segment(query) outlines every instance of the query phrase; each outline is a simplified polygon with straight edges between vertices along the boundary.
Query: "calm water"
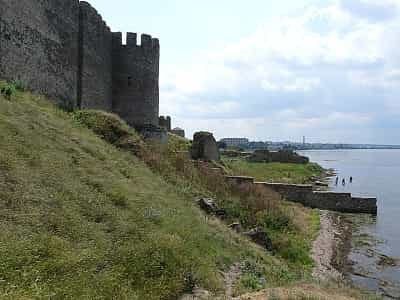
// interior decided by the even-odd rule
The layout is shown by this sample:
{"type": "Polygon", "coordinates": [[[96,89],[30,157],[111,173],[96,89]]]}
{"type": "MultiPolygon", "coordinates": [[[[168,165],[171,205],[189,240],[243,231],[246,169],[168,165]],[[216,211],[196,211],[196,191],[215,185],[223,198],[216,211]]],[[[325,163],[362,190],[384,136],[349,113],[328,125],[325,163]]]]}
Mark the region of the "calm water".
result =
{"type": "Polygon", "coordinates": [[[354,261],[356,273],[364,274],[366,276],[353,276],[354,283],[384,293],[390,294],[395,299],[400,299],[400,271],[399,260],[396,266],[389,266],[381,260],[387,256],[397,259],[400,259],[400,150],[327,150],[323,151],[306,151],[300,152],[309,157],[313,162],[317,162],[325,168],[335,169],[340,179],[336,187],[333,178],[330,184],[330,190],[350,192],[355,195],[376,196],[378,200],[378,217],[364,216],[350,216],[356,223],[360,224],[360,228],[356,231],[354,239],[362,240],[362,244],[354,242],[350,259],[354,261]],[[346,186],[341,185],[342,178],[346,178],[346,186]],[[349,176],[353,177],[353,184],[349,183],[349,176]],[[370,240],[366,235],[375,237],[370,240]]]}

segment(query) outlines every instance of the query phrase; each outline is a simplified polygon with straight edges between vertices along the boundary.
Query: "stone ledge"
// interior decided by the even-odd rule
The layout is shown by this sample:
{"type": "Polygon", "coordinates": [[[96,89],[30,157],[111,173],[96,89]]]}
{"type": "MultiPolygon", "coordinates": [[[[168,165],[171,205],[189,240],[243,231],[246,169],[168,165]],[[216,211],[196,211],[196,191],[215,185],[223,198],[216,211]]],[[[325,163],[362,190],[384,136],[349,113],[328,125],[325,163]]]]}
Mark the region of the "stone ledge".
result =
{"type": "Polygon", "coordinates": [[[371,197],[352,197],[351,193],[342,193],[327,191],[313,191],[313,186],[308,184],[291,184],[279,183],[257,182],[256,183],[254,177],[242,176],[226,176],[227,184],[236,185],[256,185],[259,187],[264,187],[269,188],[280,194],[286,200],[292,202],[300,203],[307,207],[341,212],[346,213],[362,213],[377,214],[377,198],[371,197]]]}

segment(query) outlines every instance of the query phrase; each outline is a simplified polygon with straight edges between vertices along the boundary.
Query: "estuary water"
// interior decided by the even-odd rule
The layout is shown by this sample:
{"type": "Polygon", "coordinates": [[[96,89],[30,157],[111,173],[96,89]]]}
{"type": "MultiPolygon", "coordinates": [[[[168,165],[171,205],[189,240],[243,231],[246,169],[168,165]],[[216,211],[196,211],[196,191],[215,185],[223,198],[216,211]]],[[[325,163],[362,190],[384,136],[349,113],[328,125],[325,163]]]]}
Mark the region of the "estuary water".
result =
{"type": "Polygon", "coordinates": [[[301,151],[300,153],[309,157],[311,161],[319,164],[325,168],[330,168],[335,170],[339,179],[339,184],[335,185],[335,177],[330,180],[330,190],[341,192],[350,192],[355,195],[368,196],[374,196],[378,198],[378,216],[360,215],[347,215],[354,225],[352,241],[352,248],[349,257],[353,264],[353,271],[351,277],[355,285],[366,288],[385,296],[389,299],[400,299],[400,150],[314,150],[312,151],[301,151]],[[351,175],[353,179],[353,183],[348,182],[351,175]],[[346,185],[342,185],[343,177],[346,181],[346,185]]]}

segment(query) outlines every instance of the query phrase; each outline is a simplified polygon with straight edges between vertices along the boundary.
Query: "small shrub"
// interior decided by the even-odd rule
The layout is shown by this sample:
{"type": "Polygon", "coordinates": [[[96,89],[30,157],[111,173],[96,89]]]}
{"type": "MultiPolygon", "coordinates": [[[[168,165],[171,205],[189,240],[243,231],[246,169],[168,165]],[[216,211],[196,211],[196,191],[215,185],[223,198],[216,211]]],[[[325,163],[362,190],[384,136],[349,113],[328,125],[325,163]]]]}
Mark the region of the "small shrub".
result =
{"type": "Polygon", "coordinates": [[[278,254],[283,258],[287,260],[291,263],[297,265],[305,267],[312,267],[313,261],[309,254],[310,249],[308,245],[304,239],[298,238],[294,235],[290,235],[283,238],[277,239],[274,240],[274,251],[278,254]]]}
{"type": "Polygon", "coordinates": [[[283,232],[290,231],[294,229],[293,219],[290,215],[288,211],[283,208],[276,208],[269,211],[264,211],[258,214],[257,217],[258,222],[263,225],[266,230],[280,231],[283,232]]]}
{"type": "Polygon", "coordinates": [[[126,208],[128,205],[128,201],[124,194],[119,192],[111,192],[113,193],[108,193],[108,196],[113,204],[117,207],[122,208],[126,208]]]}
{"type": "Polygon", "coordinates": [[[0,90],[1,94],[2,94],[7,98],[5,99],[11,100],[12,95],[16,92],[16,88],[14,84],[10,83],[12,84],[4,84],[0,86],[0,90]]]}
{"type": "Polygon", "coordinates": [[[267,282],[266,277],[267,269],[266,271],[265,266],[262,262],[249,259],[251,260],[246,260],[241,268],[242,274],[241,278],[236,288],[236,292],[243,293],[250,291],[255,291],[260,290],[266,287],[267,282]]]}
{"type": "Polygon", "coordinates": [[[126,123],[117,116],[112,114],[100,111],[92,110],[85,110],[81,111],[74,112],[73,118],[80,123],[87,126],[90,129],[94,131],[94,133],[98,135],[106,141],[112,144],[116,143],[121,139],[133,134],[134,130],[129,127],[126,123]]]}
{"type": "Polygon", "coordinates": [[[190,141],[186,139],[176,135],[168,133],[168,148],[172,151],[189,151],[191,145],[190,141]]]}
{"type": "Polygon", "coordinates": [[[11,84],[15,87],[15,89],[22,92],[26,91],[26,87],[23,81],[19,80],[13,80],[11,84]]]}
{"type": "Polygon", "coordinates": [[[262,286],[260,283],[260,279],[256,276],[253,274],[245,274],[241,279],[241,285],[247,289],[252,290],[258,290],[262,288],[262,286]]]}

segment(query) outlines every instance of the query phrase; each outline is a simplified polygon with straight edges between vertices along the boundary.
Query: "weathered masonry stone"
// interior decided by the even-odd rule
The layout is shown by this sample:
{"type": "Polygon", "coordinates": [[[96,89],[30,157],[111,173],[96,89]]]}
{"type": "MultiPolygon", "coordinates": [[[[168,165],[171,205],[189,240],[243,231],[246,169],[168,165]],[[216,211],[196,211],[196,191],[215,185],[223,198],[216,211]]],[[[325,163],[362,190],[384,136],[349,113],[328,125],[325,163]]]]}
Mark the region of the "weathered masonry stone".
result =
{"type": "Polygon", "coordinates": [[[253,177],[239,176],[226,176],[226,182],[233,187],[239,186],[251,188],[251,186],[255,185],[260,189],[264,188],[268,190],[272,190],[278,193],[286,200],[292,202],[300,203],[307,207],[316,208],[326,210],[336,211],[346,213],[360,213],[377,214],[377,199],[370,197],[354,197],[349,193],[326,192],[314,191],[312,185],[302,184],[268,183],[269,182],[255,182],[253,177]]]}
{"type": "MultiPolygon", "coordinates": [[[[313,187],[312,185],[302,184],[292,184],[278,183],[274,183],[256,182],[257,185],[261,187],[265,186],[266,188],[270,188],[282,195],[287,201],[295,202],[299,202],[305,199],[308,199],[309,195],[313,192],[313,187]]],[[[302,204],[306,205],[306,203],[302,204]]]]}
{"type": "Polygon", "coordinates": [[[164,117],[166,116],[160,116],[159,119],[159,126],[166,129],[169,133],[171,130],[171,118],[170,116],[164,117]]]}
{"type": "Polygon", "coordinates": [[[251,186],[256,183],[253,177],[243,176],[227,176],[225,177],[228,184],[233,185],[244,185],[251,186]]]}
{"type": "Polygon", "coordinates": [[[307,206],[311,207],[320,208],[323,204],[322,208],[328,210],[332,210],[347,213],[368,213],[377,214],[377,198],[354,197],[349,193],[322,192],[313,192],[305,202],[307,206]]]}
{"type": "Polygon", "coordinates": [[[288,201],[300,203],[308,207],[341,212],[346,213],[364,213],[377,214],[377,199],[369,197],[354,197],[349,193],[328,192],[314,191],[313,190],[311,185],[298,185],[278,183],[256,183],[256,184],[270,188],[271,188],[279,193],[288,201]]]}
{"type": "Polygon", "coordinates": [[[149,125],[158,126],[159,100],[159,62],[160,50],[159,41],[148,35],[141,35],[141,45],[137,45],[136,33],[127,33],[127,45],[122,45],[122,33],[113,33],[93,7],[85,1],[71,0],[0,0],[0,79],[9,81],[18,80],[29,90],[46,95],[63,106],[70,108],[100,109],[117,113],[131,125],[137,127],[149,125]]]}
{"type": "Polygon", "coordinates": [[[21,81],[26,87],[35,92],[46,95],[67,107],[76,107],[77,103],[78,62],[79,16],[79,0],[0,0],[0,79],[21,81]]]}
{"type": "Polygon", "coordinates": [[[86,2],[80,2],[80,39],[79,44],[80,48],[79,67],[80,75],[78,101],[81,108],[101,109],[108,111],[112,111],[112,35],[111,31],[102,18],[92,6],[86,2]]]}
{"type": "Polygon", "coordinates": [[[172,128],[171,133],[181,137],[184,138],[185,138],[185,131],[182,129],[178,127],[177,127],[173,129],[172,128]]]}
{"type": "Polygon", "coordinates": [[[249,161],[254,162],[265,162],[269,163],[272,162],[289,163],[304,164],[309,163],[309,158],[302,156],[298,155],[296,152],[285,150],[274,151],[264,150],[256,150],[249,156],[249,161]]]}
{"type": "Polygon", "coordinates": [[[135,33],[127,33],[127,45],[122,45],[122,33],[113,33],[113,111],[120,115],[124,119],[132,126],[139,126],[143,124],[150,124],[158,127],[159,117],[159,58],[160,54],[159,41],[148,35],[141,35],[141,45],[137,45],[135,33]]]}
{"type": "Polygon", "coordinates": [[[220,161],[220,155],[217,143],[212,133],[206,132],[196,132],[194,135],[193,141],[191,149],[191,154],[192,158],[196,160],[215,161],[220,161]]]}

